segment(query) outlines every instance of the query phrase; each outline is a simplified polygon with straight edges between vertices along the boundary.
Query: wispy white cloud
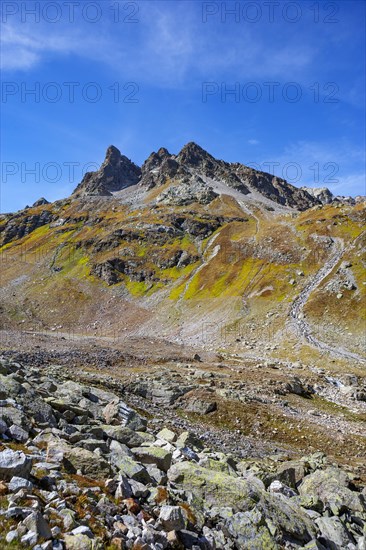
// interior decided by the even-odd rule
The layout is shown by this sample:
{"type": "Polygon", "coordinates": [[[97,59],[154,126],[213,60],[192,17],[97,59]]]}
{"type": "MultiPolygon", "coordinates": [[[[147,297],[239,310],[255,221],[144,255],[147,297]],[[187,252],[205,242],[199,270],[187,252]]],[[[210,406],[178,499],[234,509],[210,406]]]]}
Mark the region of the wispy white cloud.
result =
{"type": "Polygon", "coordinates": [[[257,145],[259,144],[259,140],[255,139],[249,139],[248,142],[248,144],[253,145],[257,145]]]}
{"type": "Polygon", "coordinates": [[[5,23],[2,28],[1,42],[2,52],[1,61],[3,70],[8,70],[23,69],[27,70],[31,69],[38,64],[46,53],[53,52],[63,53],[71,51],[72,43],[70,43],[70,37],[63,35],[56,37],[50,33],[45,33],[39,32],[39,27],[34,27],[33,30],[26,24],[21,24],[17,25],[5,23]]]}
{"type": "Polygon", "coordinates": [[[313,63],[317,48],[304,44],[299,46],[295,38],[277,43],[275,49],[264,29],[246,28],[245,32],[237,25],[230,33],[224,25],[208,26],[202,23],[200,10],[188,2],[163,3],[151,1],[140,4],[139,23],[134,25],[124,25],[123,29],[106,18],[92,27],[81,20],[74,24],[60,23],[53,25],[45,22],[34,25],[23,23],[5,23],[2,29],[3,70],[31,70],[51,55],[55,56],[72,54],[99,62],[115,70],[138,75],[141,81],[159,87],[178,88],[197,84],[197,80],[211,80],[231,78],[237,79],[260,78],[289,78],[298,75],[313,63]]]}

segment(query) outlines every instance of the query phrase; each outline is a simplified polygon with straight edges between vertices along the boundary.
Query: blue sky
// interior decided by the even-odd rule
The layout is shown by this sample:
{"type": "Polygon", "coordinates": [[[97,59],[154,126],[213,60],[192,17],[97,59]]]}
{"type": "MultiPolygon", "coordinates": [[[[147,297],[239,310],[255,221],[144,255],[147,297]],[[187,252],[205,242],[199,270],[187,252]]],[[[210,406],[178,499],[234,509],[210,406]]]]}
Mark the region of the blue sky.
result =
{"type": "Polygon", "coordinates": [[[310,2],[210,2],[169,0],[78,2],[18,2],[2,0],[2,88],[1,159],[2,163],[1,212],[17,210],[43,196],[52,201],[69,195],[81,179],[85,170],[95,169],[103,160],[107,146],[113,144],[140,165],[152,151],[164,146],[174,153],[189,141],[195,141],[216,157],[251,165],[286,178],[296,185],[327,186],[336,194],[351,195],[365,194],[365,3],[361,1],[310,2]]]}

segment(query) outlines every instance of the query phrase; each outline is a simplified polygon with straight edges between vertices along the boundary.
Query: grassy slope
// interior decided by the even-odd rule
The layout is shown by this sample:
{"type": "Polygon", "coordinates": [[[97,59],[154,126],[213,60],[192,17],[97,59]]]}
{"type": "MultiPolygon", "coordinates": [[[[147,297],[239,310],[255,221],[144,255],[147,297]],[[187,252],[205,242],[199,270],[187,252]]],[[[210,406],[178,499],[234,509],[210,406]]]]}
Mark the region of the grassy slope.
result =
{"type": "MultiPolygon", "coordinates": [[[[318,270],[329,254],[326,242],[314,239],[314,235],[343,239],[346,246],[359,236],[362,230],[362,210],[360,206],[336,208],[331,206],[313,209],[296,216],[260,215],[259,230],[254,218],[244,213],[233,197],[221,196],[207,207],[197,205],[175,208],[174,213],[201,221],[206,215],[226,217],[221,226],[209,237],[200,242],[190,235],[174,236],[158,244],[149,237],[144,224],[170,224],[171,208],[162,206],[135,211],[112,200],[99,200],[90,204],[74,202],[29,209],[23,214],[29,216],[48,209],[67,221],[62,226],[44,225],[25,237],[0,248],[3,271],[2,281],[6,289],[3,302],[3,324],[30,326],[36,322],[42,326],[73,325],[85,328],[94,320],[107,324],[106,331],[122,327],[121,308],[128,319],[126,307],[135,313],[137,308],[141,322],[155,314],[146,311],[145,305],[153,298],[159,312],[174,311],[175,318],[189,324],[193,310],[197,320],[208,316],[228,324],[261,320],[257,329],[266,339],[283,328],[288,305],[308,279],[318,270]],[[92,265],[127,254],[142,262],[143,267],[154,272],[153,281],[137,282],[124,275],[119,284],[110,287],[91,274],[92,265]],[[118,247],[96,253],[92,246],[119,228],[138,230],[140,238],[121,241],[118,247]],[[193,255],[201,256],[201,260],[182,268],[173,267],[163,268],[155,264],[154,255],[158,254],[159,260],[168,258],[182,249],[193,255]],[[262,323],[270,312],[276,312],[269,330],[267,321],[262,323]],[[236,216],[244,221],[229,221],[236,216]],[[196,307],[197,303],[202,305],[199,313],[196,307]],[[290,285],[290,279],[295,279],[296,284],[290,285]],[[226,312],[222,321],[221,310],[226,312]]],[[[352,323],[352,330],[361,333],[363,327],[359,320],[364,314],[363,303],[366,287],[361,280],[365,269],[357,246],[344,256],[352,262],[352,271],[357,282],[357,291],[345,291],[341,301],[325,290],[326,280],[312,295],[305,310],[310,322],[320,326],[326,313],[329,319],[347,332],[352,323]]],[[[168,327],[173,323],[161,321],[168,327]]]]}

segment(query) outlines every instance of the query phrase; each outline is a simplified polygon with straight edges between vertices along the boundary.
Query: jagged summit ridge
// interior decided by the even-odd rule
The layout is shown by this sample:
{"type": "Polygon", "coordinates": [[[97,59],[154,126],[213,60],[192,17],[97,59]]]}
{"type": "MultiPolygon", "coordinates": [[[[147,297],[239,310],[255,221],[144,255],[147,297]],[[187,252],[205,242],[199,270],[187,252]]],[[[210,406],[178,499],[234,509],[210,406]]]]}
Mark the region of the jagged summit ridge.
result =
{"type": "MultiPolygon", "coordinates": [[[[103,163],[98,171],[87,173],[74,192],[73,196],[110,196],[115,193],[137,184],[147,191],[155,187],[159,187],[171,182],[176,186],[184,185],[182,191],[185,196],[190,185],[195,190],[199,182],[199,196],[205,196],[205,201],[217,195],[210,190],[215,187],[215,183],[226,186],[239,192],[245,196],[254,193],[260,198],[268,199],[278,204],[300,210],[304,210],[313,206],[321,204],[323,196],[329,198],[328,194],[324,193],[320,196],[306,188],[298,188],[291,185],[286,181],[273,175],[256,170],[239,163],[230,163],[217,159],[194,142],[188,142],[177,155],[171,153],[164,147],[159,148],[157,152],[152,152],[140,168],[123,154],[113,145],[109,146],[103,163]],[[204,193],[203,188],[206,184],[209,188],[208,193],[204,193]]],[[[174,189],[173,196],[179,195],[179,189],[174,189]]]]}

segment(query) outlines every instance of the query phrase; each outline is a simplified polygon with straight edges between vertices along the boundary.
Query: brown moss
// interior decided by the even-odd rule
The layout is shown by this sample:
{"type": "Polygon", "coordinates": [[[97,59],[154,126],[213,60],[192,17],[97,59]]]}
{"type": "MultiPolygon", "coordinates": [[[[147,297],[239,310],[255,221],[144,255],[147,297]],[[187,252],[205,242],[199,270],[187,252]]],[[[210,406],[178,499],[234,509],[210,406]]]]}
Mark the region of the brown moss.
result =
{"type": "Polygon", "coordinates": [[[195,525],[197,520],[197,519],[194,513],[191,508],[188,504],[184,502],[180,502],[179,505],[185,512],[187,516],[188,521],[193,525],[195,525]]]}
{"type": "Polygon", "coordinates": [[[157,489],[157,493],[155,497],[155,500],[157,504],[160,504],[167,501],[169,497],[169,493],[167,489],[166,488],[162,486],[158,486],[157,489]]]}

